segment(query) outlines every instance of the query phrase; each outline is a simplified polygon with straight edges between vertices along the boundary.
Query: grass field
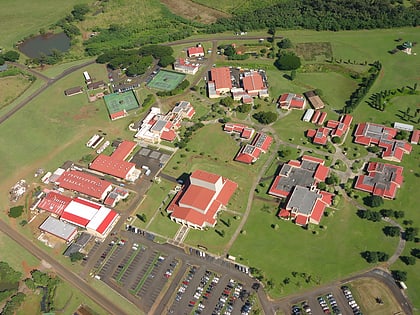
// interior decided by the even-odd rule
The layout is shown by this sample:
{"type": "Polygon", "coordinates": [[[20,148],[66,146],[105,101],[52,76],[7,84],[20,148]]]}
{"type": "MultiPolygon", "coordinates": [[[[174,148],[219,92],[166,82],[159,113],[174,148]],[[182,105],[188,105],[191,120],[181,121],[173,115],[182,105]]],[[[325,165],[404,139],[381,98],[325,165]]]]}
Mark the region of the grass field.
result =
{"type": "Polygon", "coordinates": [[[283,221],[275,217],[276,212],[268,213],[261,210],[265,203],[259,200],[254,200],[253,207],[249,218],[244,228],[246,232],[241,234],[235,243],[230,254],[239,257],[240,261],[246,264],[263,270],[268,279],[272,278],[275,283],[274,289],[269,293],[274,297],[283,296],[307,288],[308,284],[299,277],[295,278],[290,275],[294,271],[312,276],[309,286],[314,286],[317,282],[325,283],[369,267],[359,253],[366,250],[382,250],[392,255],[398,239],[384,238],[383,234],[379,227],[384,225],[361,220],[355,213],[355,209],[345,202],[342,209],[330,213],[329,217],[322,219],[323,230],[318,228],[319,234],[315,235],[309,231],[305,231],[288,221],[283,221]],[[287,286],[281,283],[285,277],[290,277],[292,281],[287,286]],[[279,224],[279,230],[272,229],[271,224],[279,224]],[[258,252],[258,256],[253,254],[258,252]]]}
{"type": "Polygon", "coordinates": [[[184,79],[186,75],[184,74],[171,71],[164,70],[160,70],[154,77],[147,85],[148,87],[160,90],[169,91],[170,91],[176,88],[184,79]]]}
{"type": "Polygon", "coordinates": [[[44,1],[34,0],[36,1],[16,0],[2,0],[2,9],[0,13],[0,47],[8,49],[12,49],[16,42],[31,34],[37,34],[40,28],[47,28],[52,24],[56,22],[67,14],[69,14],[75,4],[84,3],[90,3],[90,0],[71,0],[63,2],[55,1],[50,1],[46,6],[44,1]]]}
{"type": "Polygon", "coordinates": [[[19,96],[24,93],[24,91],[32,84],[27,78],[22,75],[15,76],[0,78],[0,91],[2,91],[0,97],[0,109],[4,108],[12,102],[19,96]]]}
{"type": "Polygon", "coordinates": [[[115,93],[109,94],[104,96],[104,100],[108,110],[109,114],[111,115],[118,112],[124,111],[128,112],[129,111],[135,109],[139,107],[139,104],[136,97],[134,92],[132,91],[127,91],[129,92],[119,93],[115,93]]]}

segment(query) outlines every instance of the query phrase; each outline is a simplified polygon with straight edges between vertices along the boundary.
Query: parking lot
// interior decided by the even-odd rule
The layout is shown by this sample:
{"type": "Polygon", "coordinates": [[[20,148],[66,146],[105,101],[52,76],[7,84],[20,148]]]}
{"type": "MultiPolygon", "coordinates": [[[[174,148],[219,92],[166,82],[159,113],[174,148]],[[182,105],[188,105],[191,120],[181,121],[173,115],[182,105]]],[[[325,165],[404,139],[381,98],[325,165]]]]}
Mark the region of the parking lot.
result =
{"type": "Polygon", "coordinates": [[[323,294],[310,296],[306,298],[297,298],[291,306],[291,310],[290,313],[295,315],[306,314],[310,314],[319,315],[324,314],[341,315],[353,314],[362,315],[357,304],[354,300],[348,287],[346,291],[338,286],[336,286],[323,294]]]}
{"type": "Polygon", "coordinates": [[[170,159],[171,153],[164,152],[148,148],[143,147],[134,155],[130,161],[131,162],[136,164],[136,168],[142,170],[143,178],[148,177],[152,180],[157,173],[166,163],[170,159]],[[150,170],[150,172],[147,176],[147,170],[150,170]]]}

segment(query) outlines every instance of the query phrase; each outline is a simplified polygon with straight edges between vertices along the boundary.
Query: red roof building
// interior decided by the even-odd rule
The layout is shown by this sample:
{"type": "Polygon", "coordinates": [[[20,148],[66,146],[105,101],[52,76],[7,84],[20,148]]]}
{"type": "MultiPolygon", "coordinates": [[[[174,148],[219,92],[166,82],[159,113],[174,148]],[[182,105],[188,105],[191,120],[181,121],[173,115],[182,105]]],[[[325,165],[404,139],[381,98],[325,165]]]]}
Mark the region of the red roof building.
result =
{"type": "Polygon", "coordinates": [[[267,88],[264,83],[261,74],[257,72],[250,72],[245,74],[242,80],[243,87],[247,94],[252,97],[257,97],[262,90],[266,90],[267,88]]]}
{"type": "Polygon", "coordinates": [[[252,137],[255,131],[254,129],[241,124],[231,123],[226,123],[224,126],[224,131],[228,133],[235,133],[239,134],[241,138],[248,140],[252,137]]]}
{"type": "Polygon", "coordinates": [[[199,63],[194,63],[186,60],[182,58],[178,58],[173,65],[174,70],[180,72],[188,74],[195,75],[199,69],[200,65],[199,63]]]}
{"type": "Polygon", "coordinates": [[[75,170],[68,170],[63,173],[59,178],[55,180],[55,184],[56,184],[62,188],[78,192],[91,197],[95,198],[99,200],[103,200],[112,188],[112,186],[110,182],[100,179],[93,175],[79,171],[75,170]]]}
{"type": "Polygon", "coordinates": [[[111,155],[114,159],[123,160],[127,159],[128,157],[133,151],[136,148],[137,144],[137,142],[124,140],[120,143],[115,151],[111,155]]]}
{"type": "Polygon", "coordinates": [[[204,48],[200,45],[199,45],[195,47],[191,47],[187,49],[187,51],[188,57],[192,58],[199,57],[203,57],[205,55],[204,50],[204,48]]]}
{"type": "Polygon", "coordinates": [[[54,191],[51,191],[47,193],[47,194],[40,202],[37,207],[38,209],[50,212],[58,216],[60,216],[69,203],[71,202],[72,198],[63,195],[54,191]]]}
{"type": "Polygon", "coordinates": [[[60,219],[80,227],[86,228],[88,232],[98,237],[105,237],[107,235],[118,220],[119,216],[116,212],[107,208],[100,204],[95,203],[85,199],[79,198],[74,198],[63,211],[60,219]]]}
{"type": "Polygon", "coordinates": [[[310,223],[315,224],[319,224],[325,209],[332,204],[333,194],[317,189],[313,186],[308,188],[296,185],[288,198],[288,201],[285,208],[279,211],[278,216],[283,219],[289,220],[293,220],[295,224],[306,227],[310,223]]]}
{"type": "MultiPolygon", "coordinates": [[[[329,120],[326,125],[326,127],[321,127],[316,130],[311,129],[307,131],[307,137],[312,138],[313,144],[326,145],[328,140],[328,136],[334,137],[336,136],[341,137],[349,130],[353,117],[348,114],[341,116],[339,121],[333,120],[329,120]]],[[[320,116],[317,123],[322,126],[327,115],[325,111],[320,116]]]]}
{"type": "Polygon", "coordinates": [[[222,67],[218,68],[212,68],[210,72],[211,80],[214,84],[215,91],[217,95],[216,97],[229,93],[232,88],[232,83],[231,79],[230,70],[228,67],[222,67]]]}
{"type": "Polygon", "coordinates": [[[114,159],[112,156],[108,156],[101,153],[89,166],[90,169],[106,174],[108,174],[118,178],[129,180],[136,171],[135,163],[127,162],[123,160],[114,159]]]}
{"type": "Polygon", "coordinates": [[[304,109],[306,105],[306,99],[301,95],[291,93],[287,93],[281,95],[278,100],[277,103],[280,108],[289,110],[292,109],[304,109]]]}
{"type": "Polygon", "coordinates": [[[189,183],[184,186],[177,194],[171,202],[167,209],[170,214],[173,221],[197,229],[202,229],[206,227],[214,227],[217,220],[217,214],[222,207],[226,206],[231,196],[237,188],[237,184],[227,179],[215,174],[200,170],[196,170],[191,174],[189,183]]]}
{"type": "Polygon", "coordinates": [[[362,123],[357,125],[357,127],[354,136],[355,137],[354,142],[360,144],[367,146],[373,145],[377,145],[384,149],[382,153],[382,158],[388,160],[397,162],[401,162],[403,155],[411,153],[412,147],[407,141],[403,140],[398,140],[394,139],[398,132],[398,130],[394,128],[388,127],[382,125],[370,123],[362,123]]]}
{"type": "Polygon", "coordinates": [[[411,138],[410,140],[411,144],[418,144],[420,139],[420,130],[414,130],[412,133],[411,138]]]}
{"type": "Polygon", "coordinates": [[[324,160],[305,155],[299,160],[291,160],[287,163],[283,165],[270,188],[268,193],[273,196],[283,198],[287,198],[291,192],[294,186],[299,185],[299,186],[308,187],[316,186],[320,182],[324,182],[329,173],[329,168],[324,165],[324,160]]]}
{"type": "Polygon", "coordinates": [[[321,112],[321,114],[316,124],[319,125],[323,125],[327,116],[327,112],[321,112]]]}
{"type": "Polygon", "coordinates": [[[246,144],[244,147],[243,145],[234,159],[236,161],[241,162],[246,164],[250,164],[256,162],[259,157],[261,153],[266,153],[271,145],[273,138],[263,133],[257,133],[253,140],[250,144],[246,144]]]}
{"type": "Polygon", "coordinates": [[[395,198],[397,188],[400,188],[403,182],[403,167],[394,165],[376,162],[369,162],[367,169],[368,175],[360,175],[357,179],[355,185],[355,189],[365,191],[384,198],[393,199],[395,198]]]}
{"type": "Polygon", "coordinates": [[[321,115],[321,111],[318,110],[317,109],[312,117],[311,123],[316,124],[318,121],[321,115]]]}

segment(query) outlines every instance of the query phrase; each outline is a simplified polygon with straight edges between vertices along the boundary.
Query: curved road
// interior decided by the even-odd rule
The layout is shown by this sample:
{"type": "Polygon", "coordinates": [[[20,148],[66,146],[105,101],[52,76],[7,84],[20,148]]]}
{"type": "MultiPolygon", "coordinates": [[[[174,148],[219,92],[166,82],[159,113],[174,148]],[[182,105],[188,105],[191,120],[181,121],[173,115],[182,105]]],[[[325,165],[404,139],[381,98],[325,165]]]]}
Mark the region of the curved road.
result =
{"type": "Polygon", "coordinates": [[[56,273],[63,279],[69,283],[95,302],[110,314],[119,314],[123,315],[127,313],[112,301],[110,300],[94,289],[82,278],[70,271],[64,266],[25,237],[15,230],[2,220],[0,220],[0,231],[7,235],[33,255],[40,260],[43,260],[50,264],[56,273]]]}

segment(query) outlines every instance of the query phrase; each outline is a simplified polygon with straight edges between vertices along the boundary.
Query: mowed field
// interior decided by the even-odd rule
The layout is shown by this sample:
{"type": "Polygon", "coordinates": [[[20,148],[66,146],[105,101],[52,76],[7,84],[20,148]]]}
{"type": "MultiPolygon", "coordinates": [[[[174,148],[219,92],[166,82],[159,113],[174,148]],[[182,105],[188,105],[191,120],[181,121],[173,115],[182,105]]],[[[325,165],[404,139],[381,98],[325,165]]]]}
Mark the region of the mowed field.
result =
{"type": "Polygon", "coordinates": [[[6,77],[0,78],[0,92],[1,90],[0,99],[0,109],[5,107],[16,99],[20,95],[30,86],[31,82],[27,78],[22,75],[16,75],[18,76],[6,77]]]}
{"type": "Polygon", "coordinates": [[[90,0],[47,1],[49,2],[37,0],[32,1],[22,0],[1,0],[2,9],[0,12],[0,47],[7,49],[12,49],[14,44],[18,41],[31,34],[38,34],[40,28],[47,28],[52,24],[53,24],[70,12],[75,4],[86,3],[90,3],[90,0]]]}

